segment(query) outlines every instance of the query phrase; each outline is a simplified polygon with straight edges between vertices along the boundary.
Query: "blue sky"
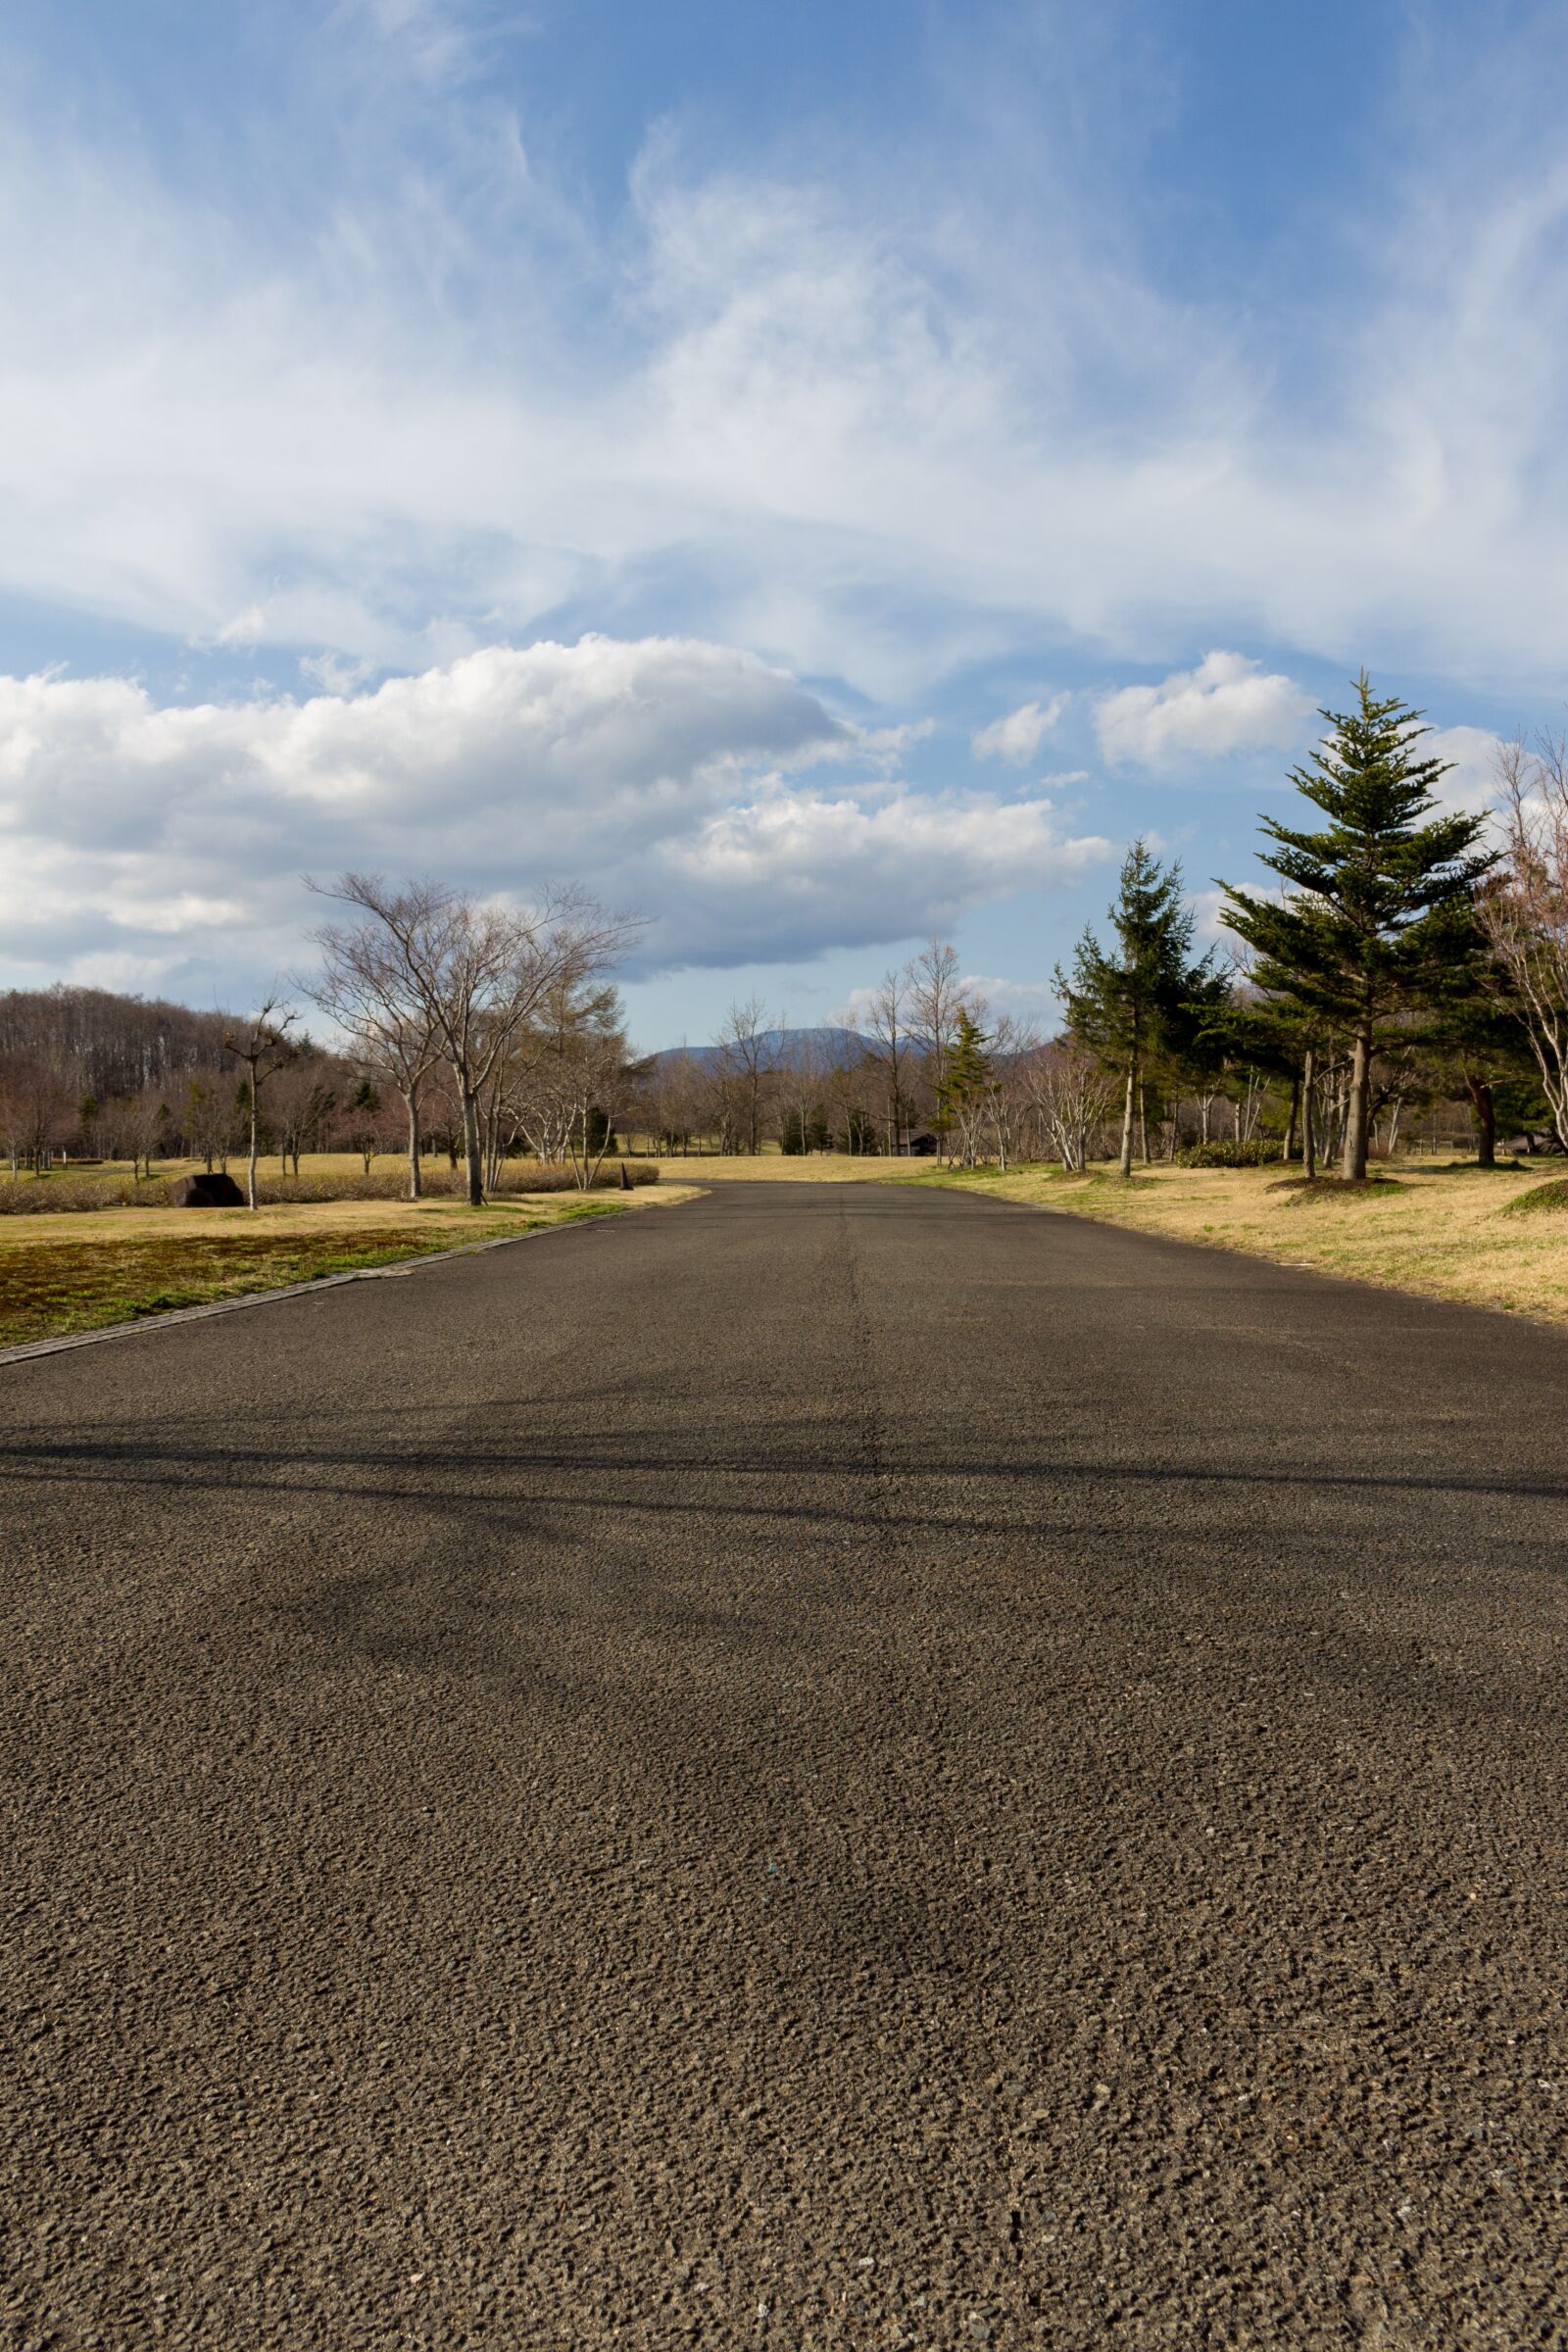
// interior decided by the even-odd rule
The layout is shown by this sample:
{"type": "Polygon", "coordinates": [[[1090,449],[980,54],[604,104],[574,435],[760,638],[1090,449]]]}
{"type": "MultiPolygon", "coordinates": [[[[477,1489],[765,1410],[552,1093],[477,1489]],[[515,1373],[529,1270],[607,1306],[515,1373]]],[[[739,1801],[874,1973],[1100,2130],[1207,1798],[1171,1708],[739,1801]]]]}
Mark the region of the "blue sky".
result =
{"type": "Polygon", "coordinates": [[[626,992],[640,1043],[707,1036],[740,994],[801,1021],[830,1017],[935,930],[995,1005],[1048,1018],[1050,968],[1107,898],[1119,853],[1139,830],[1181,858],[1205,924],[1214,874],[1245,875],[1263,809],[1356,666],[1430,710],[1461,798],[1482,797],[1494,734],[1556,723],[1561,709],[1568,183],[1556,120],[1568,19],[1525,6],[953,5],[513,0],[12,2],[0,30],[0,800],[10,847],[0,887],[0,979],[74,978],[232,1004],[305,959],[302,875],[354,862],[523,894],[540,877],[578,878],[650,920],[626,992]]]}

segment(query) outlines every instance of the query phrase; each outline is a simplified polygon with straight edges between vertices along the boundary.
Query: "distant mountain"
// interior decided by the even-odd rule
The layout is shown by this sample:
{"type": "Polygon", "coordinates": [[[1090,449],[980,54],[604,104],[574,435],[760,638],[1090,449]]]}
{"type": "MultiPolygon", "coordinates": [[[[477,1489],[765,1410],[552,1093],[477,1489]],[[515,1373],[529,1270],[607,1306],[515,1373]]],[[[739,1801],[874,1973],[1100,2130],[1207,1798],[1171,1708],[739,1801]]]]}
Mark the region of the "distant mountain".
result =
{"type": "MultiPolygon", "coordinates": [[[[873,1049],[872,1041],[853,1029],[831,1025],[812,1028],[783,1028],[762,1033],[760,1042],[771,1067],[789,1068],[812,1056],[827,1066],[853,1066],[873,1049]]],[[[686,1055],[698,1068],[710,1067],[720,1059],[725,1049],[716,1044],[665,1048],[645,1057],[655,1067],[686,1055]]]]}

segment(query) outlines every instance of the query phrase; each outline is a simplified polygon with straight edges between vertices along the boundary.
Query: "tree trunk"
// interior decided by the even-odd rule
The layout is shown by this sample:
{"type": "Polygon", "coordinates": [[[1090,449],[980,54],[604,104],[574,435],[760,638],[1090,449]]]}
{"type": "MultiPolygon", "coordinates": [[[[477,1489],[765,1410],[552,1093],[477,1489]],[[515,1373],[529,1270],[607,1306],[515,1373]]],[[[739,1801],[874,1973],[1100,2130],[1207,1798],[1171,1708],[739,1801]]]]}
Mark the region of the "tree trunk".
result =
{"type": "Polygon", "coordinates": [[[473,1094],[465,1087],[462,1097],[462,1103],[468,1204],[476,1207],[484,1205],[483,1166],[478,1107],[473,1094]]]}
{"type": "Polygon", "coordinates": [[[1124,1114],[1118,1173],[1122,1180],[1131,1180],[1135,1109],[1138,1093],[1138,1062],[1135,1049],[1129,1059],[1125,1096],[1124,1114]]]}
{"type": "Polygon", "coordinates": [[[420,1200],[422,1191],[420,1152],[420,1136],[417,1096],[411,1093],[405,1097],[409,1130],[408,1151],[409,1180],[408,1198],[412,1200],[420,1200]]]}
{"type": "Polygon", "coordinates": [[[1367,1172],[1367,1154],[1371,1040],[1369,1032],[1364,1029],[1355,1035],[1349,1072],[1341,1168],[1342,1180],[1351,1182],[1364,1180],[1367,1172]]]}
{"type": "Polygon", "coordinates": [[[1281,1156],[1283,1162],[1289,1164],[1296,1156],[1297,1140],[1301,1089],[1300,1075],[1297,1075],[1293,1080],[1287,1127],[1281,1156]]]}
{"type": "Polygon", "coordinates": [[[1397,1140],[1402,1110],[1403,1097],[1402,1093],[1396,1097],[1391,1116],[1387,1154],[1390,1161],[1394,1158],[1397,1145],[1397,1140]]]}
{"type": "Polygon", "coordinates": [[[1466,1085],[1471,1098],[1478,1130],[1478,1166],[1491,1169],[1495,1166],[1495,1111],[1493,1088],[1488,1082],[1466,1075],[1466,1085]]]}
{"type": "Polygon", "coordinates": [[[248,1162],[248,1205],[253,1212],[258,1208],[257,1190],[259,1139],[259,1112],[258,1090],[253,1082],[250,1106],[248,1162]]]}
{"type": "Polygon", "coordinates": [[[1302,1082],[1302,1155],[1304,1176],[1309,1183],[1316,1178],[1316,1132],[1314,1114],[1314,1054],[1309,1049],[1304,1055],[1302,1082]]]}

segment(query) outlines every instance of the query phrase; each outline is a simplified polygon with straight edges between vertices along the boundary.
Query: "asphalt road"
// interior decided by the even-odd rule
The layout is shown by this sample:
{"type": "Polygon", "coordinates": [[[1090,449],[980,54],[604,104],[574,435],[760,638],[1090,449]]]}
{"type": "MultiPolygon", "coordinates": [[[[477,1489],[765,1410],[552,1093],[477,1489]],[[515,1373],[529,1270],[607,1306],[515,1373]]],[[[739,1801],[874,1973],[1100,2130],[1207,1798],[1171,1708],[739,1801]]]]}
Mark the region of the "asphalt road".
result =
{"type": "Polygon", "coordinates": [[[1449,2346],[1568,2344],[1568,1745],[1564,1739],[1568,1342],[1546,1331],[951,1193],[749,1185],[441,1266],[3,1369],[7,2063],[0,2108],[1,2341],[27,2347],[515,2347],[1449,2346]]]}

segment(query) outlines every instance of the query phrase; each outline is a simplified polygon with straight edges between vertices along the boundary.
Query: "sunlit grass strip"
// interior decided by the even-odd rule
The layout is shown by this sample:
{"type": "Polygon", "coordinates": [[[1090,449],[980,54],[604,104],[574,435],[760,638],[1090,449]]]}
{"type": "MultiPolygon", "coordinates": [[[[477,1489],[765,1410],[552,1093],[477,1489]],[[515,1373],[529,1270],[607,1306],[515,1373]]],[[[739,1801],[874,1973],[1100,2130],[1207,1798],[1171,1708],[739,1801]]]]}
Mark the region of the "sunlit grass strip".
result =
{"type": "Polygon", "coordinates": [[[1053,1167],[1007,1173],[941,1171],[914,1179],[919,1182],[959,1187],[1216,1248],[1227,1248],[1415,1294],[1500,1308],[1557,1322],[1568,1322],[1568,1178],[1543,1182],[1541,1164],[1486,1171],[1471,1166],[1436,1167],[1404,1159],[1381,1181],[1347,1189],[1330,1180],[1307,1189],[1277,1164],[1253,1169],[1141,1168],[1130,1186],[1102,1167],[1071,1177],[1053,1167]]]}

